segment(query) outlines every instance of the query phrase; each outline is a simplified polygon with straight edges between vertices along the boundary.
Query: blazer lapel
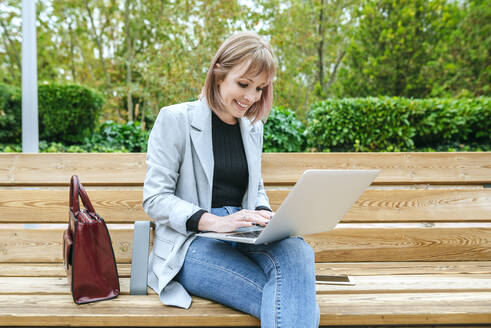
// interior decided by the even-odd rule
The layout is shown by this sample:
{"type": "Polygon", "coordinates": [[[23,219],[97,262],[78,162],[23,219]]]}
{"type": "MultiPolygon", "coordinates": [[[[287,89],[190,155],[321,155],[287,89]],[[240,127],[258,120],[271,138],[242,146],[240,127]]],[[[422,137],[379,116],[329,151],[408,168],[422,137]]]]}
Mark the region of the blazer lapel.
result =
{"type": "Polygon", "coordinates": [[[247,192],[244,197],[242,207],[255,210],[255,200],[257,196],[258,183],[260,174],[260,158],[261,150],[258,150],[260,143],[258,139],[257,132],[250,123],[250,121],[246,118],[242,118],[239,120],[243,143],[248,165],[249,176],[247,192]]]}
{"type": "MultiPolygon", "coordinates": [[[[210,205],[211,203],[211,193],[213,181],[214,160],[212,139],[211,122],[211,110],[204,100],[200,100],[199,107],[193,110],[189,113],[190,119],[190,129],[192,144],[205,174],[208,185],[206,189],[210,191],[210,205]]],[[[260,142],[257,135],[257,130],[252,126],[247,118],[241,118],[239,121],[246,159],[247,159],[249,176],[247,190],[243,200],[242,207],[250,209],[254,209],[260,174],[260,157],[261,155],[260,142]]]]}
{"type": "Polygon", "coordinates": [[[191,136],[193,146],[207,179],[208,186],[212,187],[214,162],[212,141],[211,120],[211,111],[205,101],[202,100],[198,102],[200,106],[190,114],[191,136]]]}

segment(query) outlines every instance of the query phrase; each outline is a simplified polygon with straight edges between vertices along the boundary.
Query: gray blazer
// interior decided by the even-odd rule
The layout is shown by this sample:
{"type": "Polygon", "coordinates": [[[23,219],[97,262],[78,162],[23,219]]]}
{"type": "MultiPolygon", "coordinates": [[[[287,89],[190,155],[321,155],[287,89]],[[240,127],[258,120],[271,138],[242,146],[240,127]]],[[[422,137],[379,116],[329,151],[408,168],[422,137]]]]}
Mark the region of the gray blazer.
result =
{"type": "MultiPolygon", "coordinates": [[[[156,223],[153,248],[149,258],[148,277],[148,284],[159,296],[163,304],[189,308],[192,299],[182,285],[172,280],[179,272],[183,264],[188,247],[195,237],[195,233],[186,230],[186,222],[198,209],[211,210],[214,161],[212,145],[211,111],[204,99],[192,102],[179,104],[164,108],[160,111],[149,137],[146,163],[147,169],[143,192],[143,209],[156,223]]],[[[263,125],[261,121],[252,125],[248,119],[243,118],[239,121],[249,172],[248,187],[242,202],[242,207],[246,209],[254,209],[259,206],[270,207],[261,176],[261,158],[263,138],[263,125]]]]}

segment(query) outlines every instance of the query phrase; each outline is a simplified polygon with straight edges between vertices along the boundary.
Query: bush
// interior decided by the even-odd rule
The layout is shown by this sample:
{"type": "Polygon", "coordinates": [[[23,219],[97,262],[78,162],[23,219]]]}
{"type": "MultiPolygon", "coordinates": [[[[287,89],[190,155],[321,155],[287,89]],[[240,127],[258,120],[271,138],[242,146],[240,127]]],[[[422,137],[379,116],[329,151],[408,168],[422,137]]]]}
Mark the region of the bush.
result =
{"type": "Polygon", "coordinates": [[[384,98],[329,99],[314,105],[308,114],[306,131],[308,146],[315,151],[403,151],[414,147],[412,139],[415,133],[415,128],[410,125],[410,110],[413,106],[408,100],[400,98],[384,98]]]}
{"type": "Polygon", "coordinates": [[[75,85],[68,85],[49,84],[45,85],[39,85],[38,89],[39,105],[39,111],[40,139],[48,141],[62,142],[68,144],[81,143],[86,138],[90,136],[96,127],[99,114],[104,101],[103,96],[99,93],[83,86],[75,85]]]}
{"type": "MultiPolygon", "coordinates": [[[[264,130],[264,152],[295,152],[304,151],[305,143],[312,151],[491,151],[491,98],[453,99],[414,99],[382,97],[377,98],[330,99],[314,105],[308,114],[306,130],[291,110],[279,107],[272,110],[264,130]]],[[[143,131],[138,123],[118,124],[108,120],[97,131],[78,144],[70,145],[65,143],[40,141],[40,152],[146,152],[149,131],[143,131]]],[[[14,143],[0,142],[0,152],[12,152],[21,151],[21,145],[14,143]]]]}
{"type": "Polygon", "coordinates": [[[21,90],[16,87],[0,84],[0,143],[20,143],[22,135],[21,128],[22,115],[21,102],[21,90]]]}
{"type": "Polygon", "coordinates": [[[110,121],[106,121],[100,128],[98,133],[93,134],[91,138],[85,140],[85,147],[91,151],[95,151],[106,152],[107,150],[129,152],[146,152],[149,133],[149,131],[143,131],[139,123],[130,122],[125,124],[120,124],[110,121]]]}
{"type": "Polygon", "coordinates": [[[315,104],[308,113],[306,130],[308,145],[312,150],[319,151],[402,151],[423,150],[432,151],[457,150],[486,149],[491,142],[489,132],[491,128],[491,107],[490,98],[456,99],[416,99],[382,97],[372,98],[331,99],[315,104]]]}
{"type": "MultiPolygon", "coordinates": [[[[143,131],[138,123],[130,122],[126,124],[120,124],[110,121],[106,121],[90,138],[86,138],[83,143],[73,145],[69,145],[58,142],[48,142],[43,140],[39,142],[39,152],[72,152],[76,153],[83,152],[146,152],[149,131],[143,131]]],[[[21,152],[22,148],[20,144],[0,144],[0,152],[21,152]]]]}
{"type": "Polygon", "coordinates": [[[437,147],[442,144],[490,143],[491,119],[491,105],[490,98],[478,97],[480,98],[458,99],[425,99],[417,100],[418,106],[415,110],[412,116],[412,124],[416,127],[417,131],[414,139],[416,147],[437,147]]]}
{"type": "Polygon", "coordinates": [[[264,128],[264,139],[263,148],[265,152],[299,152],[303,151],[305,141],[303,136],[304,124],[298,120],[294,112],[288,109],[281,107],[276,107],[272,109],[264,128]]]}
{"type": "Polygon", "coordinates": [[[22,145],[20,144],[0,144],[0,152],[12,153],[21,152],[22,152],[22,145]]]}

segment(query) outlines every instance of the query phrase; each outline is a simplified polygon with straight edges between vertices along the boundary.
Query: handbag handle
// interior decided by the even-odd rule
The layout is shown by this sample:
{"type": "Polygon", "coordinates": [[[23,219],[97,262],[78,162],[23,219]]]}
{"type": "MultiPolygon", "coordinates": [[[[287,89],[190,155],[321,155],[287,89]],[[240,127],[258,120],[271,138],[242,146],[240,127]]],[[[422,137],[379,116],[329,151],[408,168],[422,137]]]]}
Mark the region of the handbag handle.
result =
{"type": "Polygon", "coordinates": [[[90,215],[95,216],[95,210],[82,184],[77,175],[72,175],[70,182],[70,190],[69,205],[71,210],[76,217],[80,210],[79,195],[81,199],[84,206],[88,211],[90,215]]]}

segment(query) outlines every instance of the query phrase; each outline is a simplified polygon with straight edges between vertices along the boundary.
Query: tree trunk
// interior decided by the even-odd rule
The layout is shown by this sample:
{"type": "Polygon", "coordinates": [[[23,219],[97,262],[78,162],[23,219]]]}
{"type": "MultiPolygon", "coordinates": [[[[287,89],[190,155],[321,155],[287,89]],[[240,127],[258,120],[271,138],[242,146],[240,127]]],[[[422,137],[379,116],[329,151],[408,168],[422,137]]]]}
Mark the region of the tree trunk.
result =
{"type": "Polygon", "coordinates": [[[130,30],[130,0],[125,0],[125,10],[124,15],[126,35],[126,66],[127,72],[126,76],[127,92],[127,103],[128,121],[133,121],[136,119],[133,114],[133,107],[131,86],[132,80],[132,42],[130,30]]]}
{"type": "Polygon", "coordinates": [[[326,87],[326,90],[329,90],[331,86],[334,82],[337,74],[337,71],[339,67],[342,60],[346,54],[346,52],[347,51],[343,50],[340,55],[337,59],[333,69],[330,75],[330,78],[326,87]]]}
{"type": "Polygon", "coordinates": [[[319,18],[318,34],[320,38],[320,40],[318,46],[318,67],[319,73],[318,77],[320,85],[322,92],[324,92],[324,42],[325,38],[324,33],[324,6],[325,0],[321,0],[319,18]]]}
{"type": "Polygon", "coordinates": [[[71,73],[72,71],[73,82],[76,82],[76,76],[75,63],[74,56],[75,58],[74,49],[74,40],[72,27],[72,23],[70,22],[68,27],[69,29],[70,44],[70,48],[71,58],[70,57],[71,63],[71,73]]]}
{"type": "Polygon", "coordinates": [[[87,11],[93,32],[92,31],[92,35],[96,42],[99,53],[101,63],[105,77],[106,87],[107,90],[110,90],[111,86],[111,84],[104,57],[103,52],[102,42],[97,32],[92,13],[87,0],[84,0],[85,7],[87,11]]]}
{"type": "Polygon", "coordinates": [[[6,49],[8,53],[9,57],[14,57],[15,62],[20,70],[21,70],[21,63],[19,55],[19,53],[15,48],[15,46],[13,42],[10,37],[8,30],[5,25],[5,23],[1,20],[0,19],[0,24],[2,27],[4,31],[6,42],[6,49]],[[7,41],[10,47],[10,50],[8,50],[7,43],[7,41]]]}
{"type": "Polygon", "coordinates": [[[143,130],[144,132],[146,127],[145,122],[145,112],[146,106],[143,106],[142,109],[141,125],[142,132],[143,130]]]}

